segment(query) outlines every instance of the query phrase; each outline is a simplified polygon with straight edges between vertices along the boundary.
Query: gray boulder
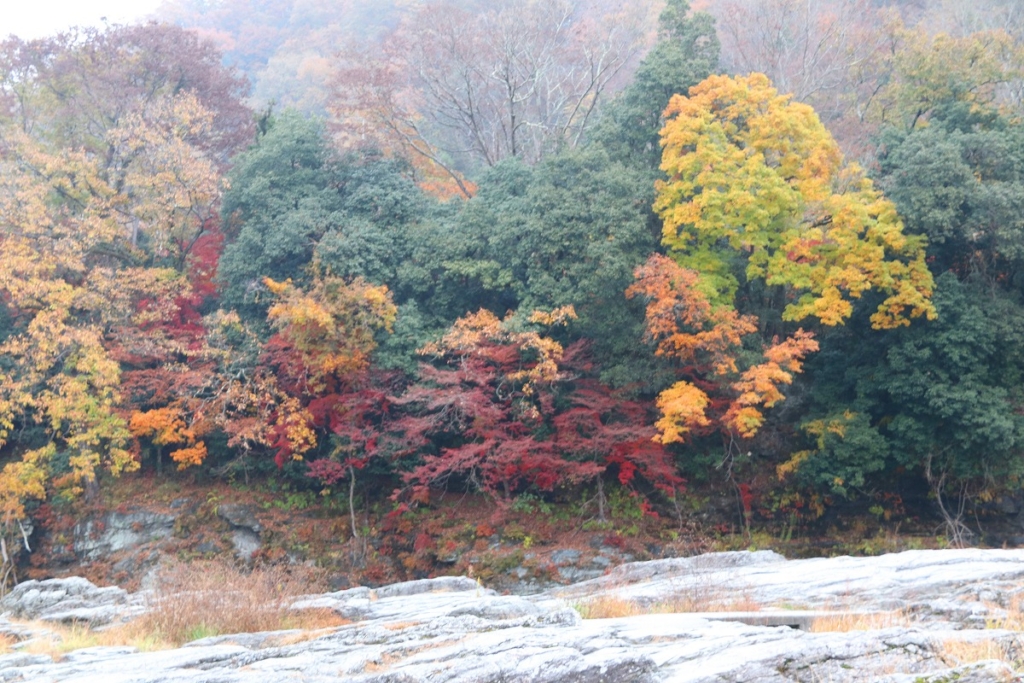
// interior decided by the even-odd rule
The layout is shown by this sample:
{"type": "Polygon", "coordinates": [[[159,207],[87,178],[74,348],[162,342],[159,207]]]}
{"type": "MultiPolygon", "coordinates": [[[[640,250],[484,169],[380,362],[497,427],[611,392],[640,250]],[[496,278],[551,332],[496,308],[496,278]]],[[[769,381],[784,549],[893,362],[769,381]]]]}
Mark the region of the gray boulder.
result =
{"type": "Polygon", "coordinates": [[[0,609],[17,619],[34,620],[69,623],[86,623],[94,626],[108,624],[117,619],[131,616],[142,611],[141,600],[136,596],[132,596],[119,587],[98,587],[80,576],[40,581],[31,580],[19,584],[0,601],[0,609]]]}
{"type": "Polygon", "coordinates": [[[238,504],[222,504],[217,507],[217,515],[229,523],[233,528],[244,529],[258,535],[262,530],[262,525],[256,517],[252,508],[246,505],[238,504]]]}
{"type": "Polygon", "coordinates": [[[251,507],[240,504],[223,504],[218,506],[217,511],[218,516],[225,520],[232,527],[232,543],[235,549],[236,556],[248,562],[261,547],[262,543],[260,534],[262,530],[262,526],[251,507]]]}
{"type": "Polygon", "coordinates": [[[111,512],[98,519],[91,519],[78,524],[74,527],[72,549],[77,556],[89,560],[93,560],[111,555],[117,552],[135,548],[151,542],[165,540],[172,536],[176,516],[148,511],[134,511],[130,512],[111,512]]]}

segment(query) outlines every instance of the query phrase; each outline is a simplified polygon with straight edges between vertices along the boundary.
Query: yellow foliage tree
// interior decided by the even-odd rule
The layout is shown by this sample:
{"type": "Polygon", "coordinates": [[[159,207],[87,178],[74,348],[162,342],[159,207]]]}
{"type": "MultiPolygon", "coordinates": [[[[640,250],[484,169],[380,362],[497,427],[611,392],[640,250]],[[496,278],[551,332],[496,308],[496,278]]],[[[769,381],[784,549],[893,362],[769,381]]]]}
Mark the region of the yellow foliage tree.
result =
{"type": "Polygon", "coordinates": [[[375,334],[381,330],[391,331],[398,311],[386,286],[373,286],[358,278],[350,282],[337,276],[315,274],[309,290],[302,290],[289,281],[282,283],[267,278],[264,282],[278,300],[268,309],[268,319],[302,356],[303,363],[310,373],[310,381],[315,385],[331,374],[349,374],[365,369],[369,364],[369,356],[376,347],[375,334]]]}
{"type": "Polygon", "coordinates": [[[908,130],[926,125],[936,106],[957,102],[976,108],[990,108],[1012,103],[1024,76],[1024,47],[1005,30],[984,30],[961,36],[929,33],[924,27],[907,28],[898,17],[887,25],[888,41],[892,47],[884,53],[880,64],[875,67],[878,85],[869,100],[861,105],[869,122],[908,130]]]}
{"type": "MultiPolygon", "coordinates": [[[[200,205],[207,206],[217,191],[212,169],[187,143],[190,121],[202,113],[187,96],[170,105],[159,135],[144,134],[147,124],[128,116],[109,136],[137,146],[125,156],[132,161],[126,168],[112,169],[100,158],[83,150],[50,151],[16,129],[0,130],[0,260],[0,297],[11,327],[0,349],[7,362],[0,376],[0,447],[5,445],[17,425],[36,424],[46,432],[48,444],[43,447],[66,454],[71,471],[46,483],[72,496],[94,481],[101,466],[115,475],[139,466],[129,447],[133,435],[121,410],[121,367],[109,349],[111,341],[168,315],[175,295],[189,292],[187,284],[175,269],[141,266],[149,259],[138,240],[185,243],[203,221],[200,205]],[[147,156],[171,175],[143,189],[143,177],[150,173],[141,165],[147,156]]],[[[36,457],[43,451],[31,451],[20,456],[26,470],[47,469],[48,458],[36,457]]],[[[184,459],[195,460],[198,454],[189,452],[184,459]]]]}
{"type": "Polygon", "coordinates": [[[46,447],[29,452],[19,461],[6,464],[0,471],[0,598],[4,595],[8,586],[17,582],[16,562],[21,546],[30,551],[28,545],[28,536],[22,522],[26,515],[24,504],[29,499],[41,500],[45,498],[48,475],[47,461],[54,455],[55,449],[52,444],[46,447]]]}
{"type": "Polygon", "coordinates": [[[134,112],[127,115],[107,133],[109,153],[121,162],[104,171],[109,184],[118,189],[117,214],[133,248],[144,247],[151,258],[167,261],[180,270],[184,268],[186,258],[214,216],[221,189],[220,175],[212,159],[192,142],[210,135],[213,128],[213,117],[190,92],[183,92],[172,98],[156,102],[143,113],[134,112]]]}
{"type": "Polygon", "coordinates": [[[905,235],[895,209],[855,164],[845,165],[838,147],[810,106],[792,102],[788,96],[779,95],[763,74],[741,77],[713,76],[691,89],[690,96],[674,95],[665,113],[669,120],[662,132],[663,168],[670,178],[659,183],[655,207],[664,221],[663,242],[677,262],[700,273],[701,286],[715,304],[731,305],[740,280],[731,265],[738,259],[744,263],[743,278],[786,288],[798,297],[782,311],[784,320],[798,321],[813,316],[826,325],[842,324],[852,313],[852,301],[871,289],[887,294],[871,319],[876,329],[907,325],[911,317],[936,315],[929,299],[934,285],[926,264],[923,238],[905,235]]]}
{"type": "Polygon", "coordinates": [[[16,423],[39,422],[70,456],[73,478],[72,490],[94,477],[96,467],[103,461],[114,473],[134,467],[134,460],[124,446],[130,437],[125,422],[115,411],[118,402],[119,366],[103,348],[106,329],[133,316],[133,309],[124,305],[142,282],[159,280],[105,266],[97,255],[121,237],[120,227],[113,218],[112,193],[85,156],[71,152],[56,156],[46,154],[22,136],[9,137],[10,150],[0,161],[0,239],[5,257],[0,260],[0,291],[16,330],[0,346],[9,363],[0,380],[0,446],[5,443],[16,423]],[[112,299],[106,295],[115,291],[123,293],[112,299]],[[65,199],[61,204],[53,201],[55,196],[65,199]]]}
{"type": "Polygon", "coordinates": [[[663,415],[658,424],[662,442],[680,441],[695,428],[714,426],[748,439],[764,424],[764,410],[784,399],[781,387],[792,382],[805,356],[819,348],[811,333],[801,330],[764,348],[763,359],[741,370],[737,364],[742,338],[758,330],[758,318],[735,311],[735,299],[739,288],[758,280],[781,291],[788,302],[781,314],[785,322],[814,318],[828,326],[843,324],[853,313],[853,302],[872,290],[885,295],[870,320],[876,329],[908,325],[911,317],[936,317],[930,298],[934,284],[926,264],[923,238],[905,235],[895,209],[855,164],[845,165],[839,148],[811,108],[778,94],[764,74],[753,74],[743,77],[712,76],[690,90],[689,96],[675,95],[665,112],[662,167],[669,178],[658,183],[655,207],[663,220],[663,241],[672,259],[656,256],[636,270],[636,281],[626,295],[641,296],[647,301],[647,328],[661,355],[676,359],[687,378],[665,391],[657,401],[663,415]],[[712,389],[727,396],[708,396],[712,389]]]}

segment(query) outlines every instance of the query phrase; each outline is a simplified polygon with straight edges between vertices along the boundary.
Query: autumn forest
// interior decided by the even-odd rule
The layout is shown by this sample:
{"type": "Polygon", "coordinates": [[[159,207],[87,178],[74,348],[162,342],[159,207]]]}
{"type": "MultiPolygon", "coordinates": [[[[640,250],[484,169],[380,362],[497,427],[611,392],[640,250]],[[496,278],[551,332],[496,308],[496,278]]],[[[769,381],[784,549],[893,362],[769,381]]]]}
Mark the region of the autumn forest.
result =
{"type": "Polygon", "coordinates": [[[701,507],[704,486],[735,497],[737,531],[786,519],[805,525],[858,500],[890,515],[914,491],[950,545],[976,542],[979,510],[1022,489],[1024,444],[1024,17],[1015,1],[713,0],[709,2],[589,0],[167,0],[152,22],[0,41],[0,535],[10,549],[21,543],[25,522],[142,476],[208,482],[264,482],[332,504],[353,539],[365,533],[357,511],[372,509],[388,520],[431,507],[442,491],[485,500],[495,525],[514,506],[582,505],[603,521],[610,500],[629,500],[646,517],[683,522],[701,507]]]}

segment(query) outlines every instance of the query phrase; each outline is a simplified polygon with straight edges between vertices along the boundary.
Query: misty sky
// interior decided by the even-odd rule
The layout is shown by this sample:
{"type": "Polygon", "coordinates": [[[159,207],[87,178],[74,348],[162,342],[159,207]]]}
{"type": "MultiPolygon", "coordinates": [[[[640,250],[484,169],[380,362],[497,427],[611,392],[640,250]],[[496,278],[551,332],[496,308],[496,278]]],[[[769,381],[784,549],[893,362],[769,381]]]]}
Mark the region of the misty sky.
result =
{"type": "Polygon", "coordinates": [[[0,15],[0,39],[12,34],[25,38],[35,38],[55,33],[72,25],[82,25],[101,26],[101,17],[106,17],[109,23],[128,23],[139,19],[153,12],[161,0],[4,0],[0,15]]]}

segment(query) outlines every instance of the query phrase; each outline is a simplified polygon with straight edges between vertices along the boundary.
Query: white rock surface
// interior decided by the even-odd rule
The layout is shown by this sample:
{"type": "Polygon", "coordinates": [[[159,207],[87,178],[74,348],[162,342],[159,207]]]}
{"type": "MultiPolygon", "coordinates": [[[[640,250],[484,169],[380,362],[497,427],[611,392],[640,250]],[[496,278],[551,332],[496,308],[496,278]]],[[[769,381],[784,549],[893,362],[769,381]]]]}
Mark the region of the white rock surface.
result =
{"type": "Polygon", "coordinates": [[[984,626],[987,620],[1000,614],[998,607],[1006,607],[1018,595],[1024,598],[1024,550],[919,550],[872,557],[839,557],[789,561],[772,551],[721,553],[621,565],[602,577],[554,591],[555,595],[567,600],[612,596],[650,605],[666,602],[677,596],[691,596],[698,601],[720,606],[746,602],[792,609],[845,609],[865,611],[903,610],[925,619],[932,625],[984,626]]]}
{"type": "Polygon", "coordinates": [[[53,579],[42,581],[29,580],[19,584],[0,601],[0,610],[17,619],[98,625],[107,624],[120,617],[126,617],[139,613],[142,608],[139,598],[118,587],[98,587],[80,576],[64,579],[53,579]]]}
{"type": "Polygon", "coordinates": [[[463,577],[410,582],[376,589],[359,588],[302,599],[296,607],[329,607],[356,621],[300,643],[296,631],[208,638],[168,652],[134,653],[122,648],[93,648],[75,652],[56,663],[43,656],[17,653],[0,656],[0,681],[91,683],[141,683],[162,681],[236,683],[345,680],[356,683],[613,682],[807,681],[970,682],[1020,680],[1004,662],[990,661],[956,666],[944,652],[944,642],[994,641],[1015,660],[1024,652],[1018,632],[982,628],[1024,589],[1024,550],[913,551],[881,557],[787,561],[773,553],[730,553],[623,565],[601,578],[529,598],[499,595],[463,577]],[[765,608],[902,609],[916,621],[910,626],[844,633],[812,633],[785,627],[766,627],[708,618],[699,614],[661,614],[583,621],[567,604],[611,595],[655,604],[671,602],[689,591],[709,603],[756,602],[765,608]]]}

